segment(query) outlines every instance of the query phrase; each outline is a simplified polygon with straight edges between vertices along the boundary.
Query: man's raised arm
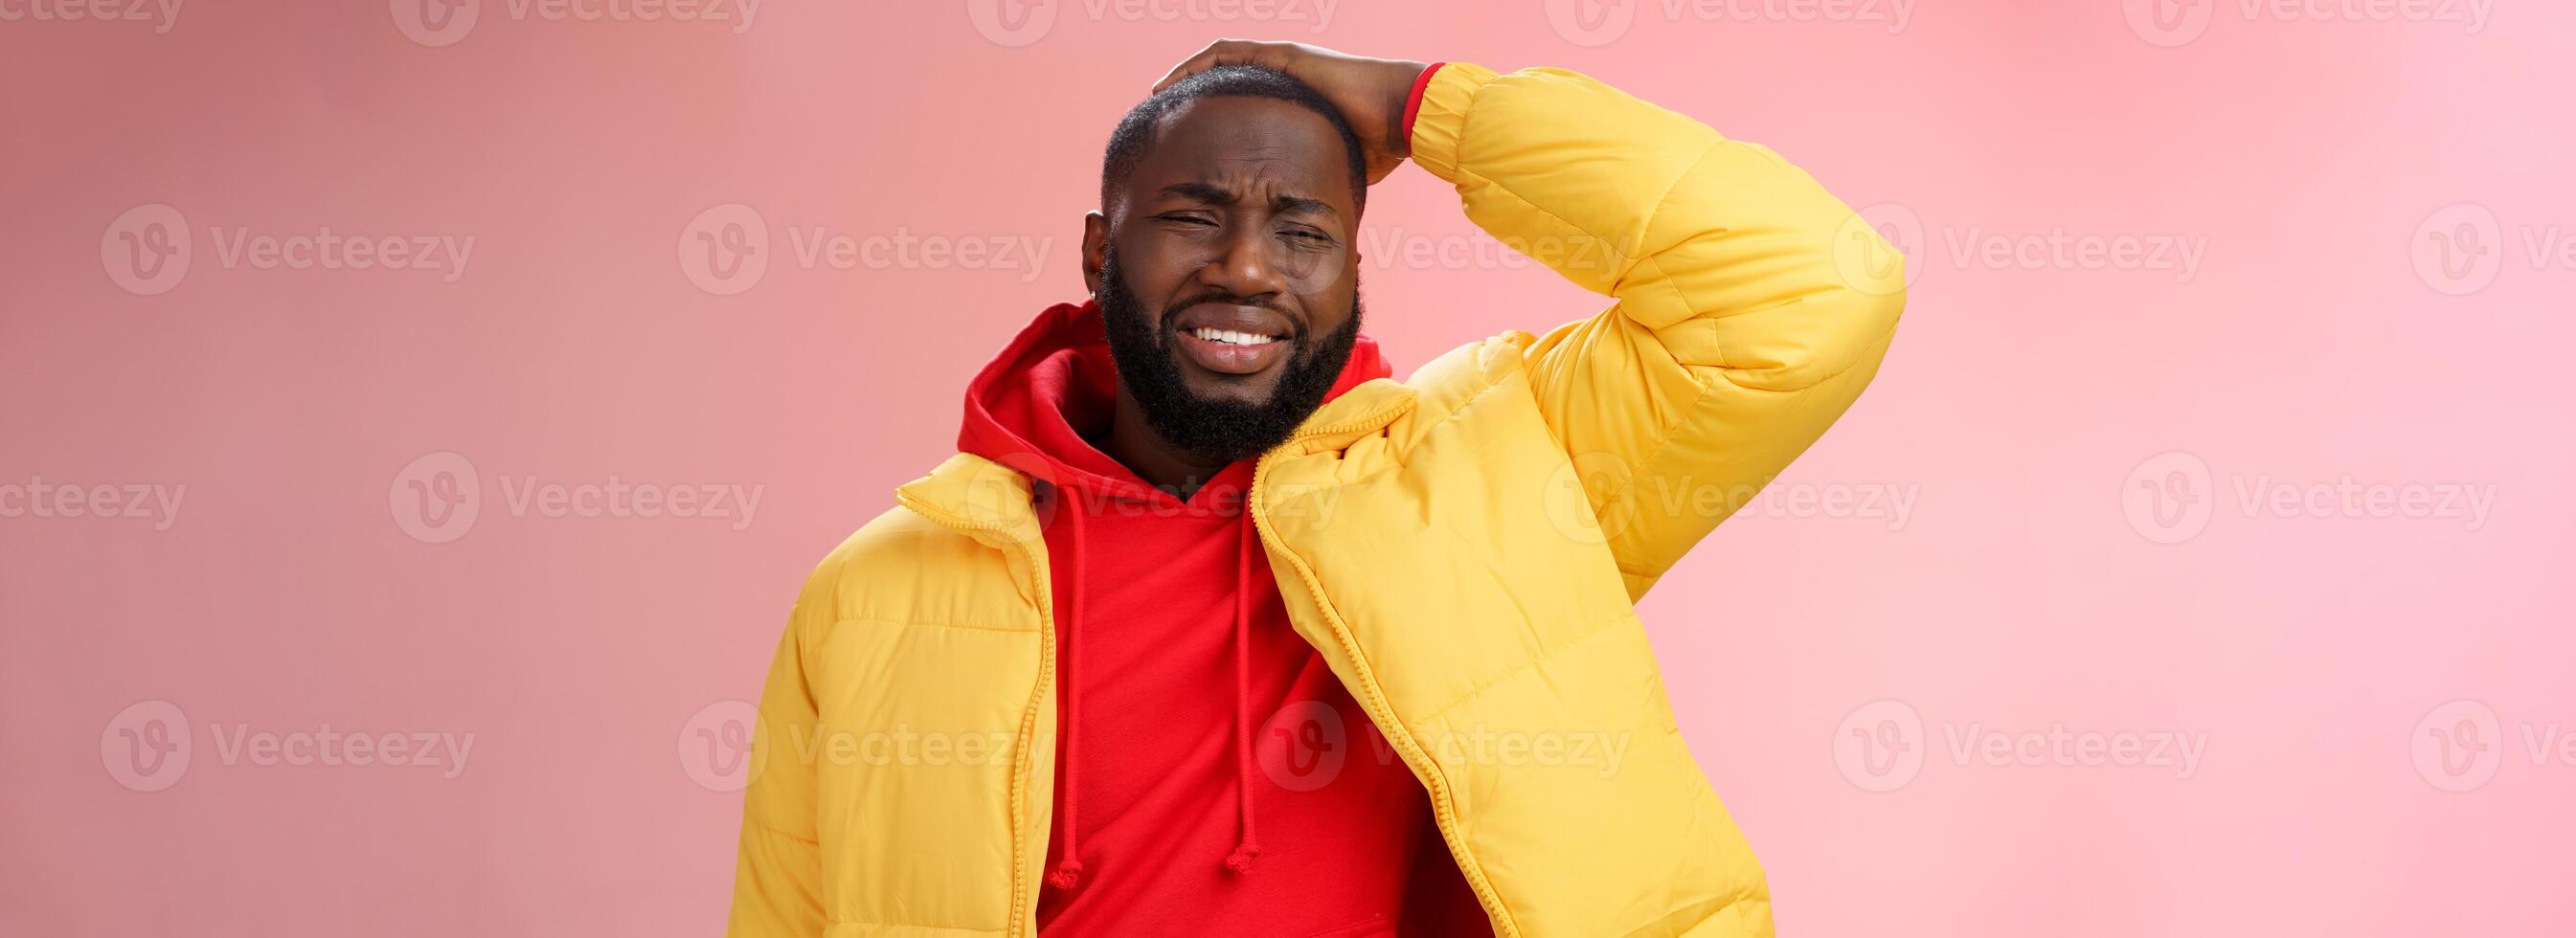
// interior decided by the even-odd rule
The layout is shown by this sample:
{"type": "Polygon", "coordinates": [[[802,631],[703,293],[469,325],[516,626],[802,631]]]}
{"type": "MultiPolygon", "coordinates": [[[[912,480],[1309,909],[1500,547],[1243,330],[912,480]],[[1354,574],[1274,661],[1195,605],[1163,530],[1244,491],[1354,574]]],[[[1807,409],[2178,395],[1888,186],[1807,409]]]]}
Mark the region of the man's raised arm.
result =
{"type": "Polygon", "coordinates": [[[1412,160],[1456,187],[1469,218],[1490,234],[1616,303],[1597,315],[1558,327],[1525,348],[1532,390],[1559,442],[1569,451],[1633,598],[1642,596],[1687,550],[1801,454],[1855,399],[1877,370],[1904,304],[1902,265],[1853,262],[1896,258],[1876,233],[1808,175],[1762,146],[1727,139],[1709,127],[1570,71],[1537,68],[1504,75],[1471,64],[1449,63],[1421,83],[1408,135],[1412,160]]]}

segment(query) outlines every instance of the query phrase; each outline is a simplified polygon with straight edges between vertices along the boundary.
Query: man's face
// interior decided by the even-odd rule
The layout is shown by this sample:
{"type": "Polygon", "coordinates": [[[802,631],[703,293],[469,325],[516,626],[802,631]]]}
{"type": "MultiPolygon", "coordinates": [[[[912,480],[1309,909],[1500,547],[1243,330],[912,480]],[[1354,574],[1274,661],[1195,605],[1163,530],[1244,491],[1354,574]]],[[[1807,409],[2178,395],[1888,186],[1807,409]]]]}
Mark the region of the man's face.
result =
{"type": "Polygon", "coordinates": [[[1189,103],[1165,118],[1155,144],[1086,232],[1087,275],[1103,309],[1122,384],[1165,440],[1201,455],[1228,460],[1254,456],[1281,441],[1317,406],[1347,359],[1359,322],[1354,231],[1359,214],[1342,137],[1322,116],[1294,104],[1267,98],[1209,97],[1189,103]]]}

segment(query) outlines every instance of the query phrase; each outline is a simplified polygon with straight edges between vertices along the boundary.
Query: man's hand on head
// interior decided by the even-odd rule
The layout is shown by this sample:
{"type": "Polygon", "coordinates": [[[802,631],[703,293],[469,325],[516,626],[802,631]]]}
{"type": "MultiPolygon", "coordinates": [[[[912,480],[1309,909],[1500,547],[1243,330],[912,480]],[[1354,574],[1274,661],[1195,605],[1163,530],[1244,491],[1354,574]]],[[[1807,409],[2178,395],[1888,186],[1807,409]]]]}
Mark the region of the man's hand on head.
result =
{"type": "Polygon", "coordinates": [[[1217,40],[1173,68],[1153,87],[1156,92],[1191,75],[1220,65],[1253,65],[1279,70],[1311,86],[1341,113],[1361,142],[1367,162],[1367,179],[1372,185],[1386,177],[1409,155],[1409,139],[1402,124],[1413,85],[1427,64],[1419,61],[1366,58],[1302,43],[1217,40]]]}

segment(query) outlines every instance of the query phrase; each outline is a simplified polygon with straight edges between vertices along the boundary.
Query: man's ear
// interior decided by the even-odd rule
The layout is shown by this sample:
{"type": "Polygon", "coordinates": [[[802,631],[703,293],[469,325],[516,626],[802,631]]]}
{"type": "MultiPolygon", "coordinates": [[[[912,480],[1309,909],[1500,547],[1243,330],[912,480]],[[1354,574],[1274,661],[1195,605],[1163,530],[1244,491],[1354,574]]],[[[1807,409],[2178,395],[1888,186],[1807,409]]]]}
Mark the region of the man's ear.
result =
{"type": "Polygon", "coordinates": [[[1101,274],[1109,244],[1109,225],[1104,215],[1098,211],[1090,211],[1084,216],[1083,225],[1082,265],[1086,288],[1095,299],[1098,295],[1101,287],[1101,274]]]}

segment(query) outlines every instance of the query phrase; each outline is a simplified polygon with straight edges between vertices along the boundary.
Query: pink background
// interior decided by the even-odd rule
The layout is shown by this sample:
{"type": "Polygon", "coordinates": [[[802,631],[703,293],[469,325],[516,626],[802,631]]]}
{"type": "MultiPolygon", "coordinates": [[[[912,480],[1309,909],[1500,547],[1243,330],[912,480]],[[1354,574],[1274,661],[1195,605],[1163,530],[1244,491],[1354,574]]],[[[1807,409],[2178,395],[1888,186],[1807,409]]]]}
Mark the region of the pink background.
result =
{"type": "MultiPolygon", "coordinates": [[[[751,23],[554,19],[495,0],[436,34],[411,2],[183,3],[174,22],[69,22],[13,1],[0,31],[7,206],[0,219],[0,932],[31,935],[711,935],[731,884],[740,777],[722,734],[756,689],[794,590],[815,560],[949,450],[964,379],[1040,306],[1079,293],[1078,237],[1108,126],[1170,64],[1217,35],[1297,38],[1368,54],[1576,68],[1796,159],[1908,248],[1917,277],[1901,337],[1876,385],[1831,435],[1664,581],[1644,606],[1687,735],[1769,869],[1785,935],[2565,934],[2576,898],[2564,881],[2576,817],[2576,757],[2547,744],[2576,725],[2570,340],[2576,210],[2562,91],[2576,79],[2576,12],[2555,3],[2499,3],[2483,23],[2368,19],[2369,7],[1966,2],[1730,5],[1478,3],[1229,6],[1037,4],[1014,32],[989,3],[764,3],[751,23]],[[475,238],[462,271],[261,266],[225,239],[319,233],[475,238]],[[314,733],[475,734],[463,769],[224,758],[240,733],[314,733]],[[572,516],[511,502],[527,485],[607,483],[758,488],[751,518],[572,516]],[[727,280],[681,260],[734,202],[754,212],[768,267],[727,280]],[[55,483],[184,491],[176,512],[60,511],[55,483]],[[2055,750],[1990,762],[1978,739],[2058,729],[2138,757],[2110,766],[2055,750]],[[473,524],[432,524],[407,482],[454,486],[470,465],[473,524]],[[797,256],[814,225],[873,244],[848,270],[797,256]],[[122,235],[156,244],[187,236],[190,267],[146,276],[122,235]],[[189,764],[135,761],[132,741],[177,732],[189,764]],[[894,251],[896,235],[985,248],[975,259],[894,251]],[[2046,253],[2053,232],[2140,254],[2046,253]],[[2198,741],[2193,765],[2149,758],[2161,738],[2198,741]],[[175,231],[119,218],[155,204],[185,220],[175,231]],[[2284,517],[2263,494],[2326,488],[2284,517]]],[[[1409,167],[1372,197],[1368,222],[1364,273],[1373,329],[1403,372],[1462,340],[1587,315],[1598,301],[1478,242],[1443,185],[1409,167]]]]}

